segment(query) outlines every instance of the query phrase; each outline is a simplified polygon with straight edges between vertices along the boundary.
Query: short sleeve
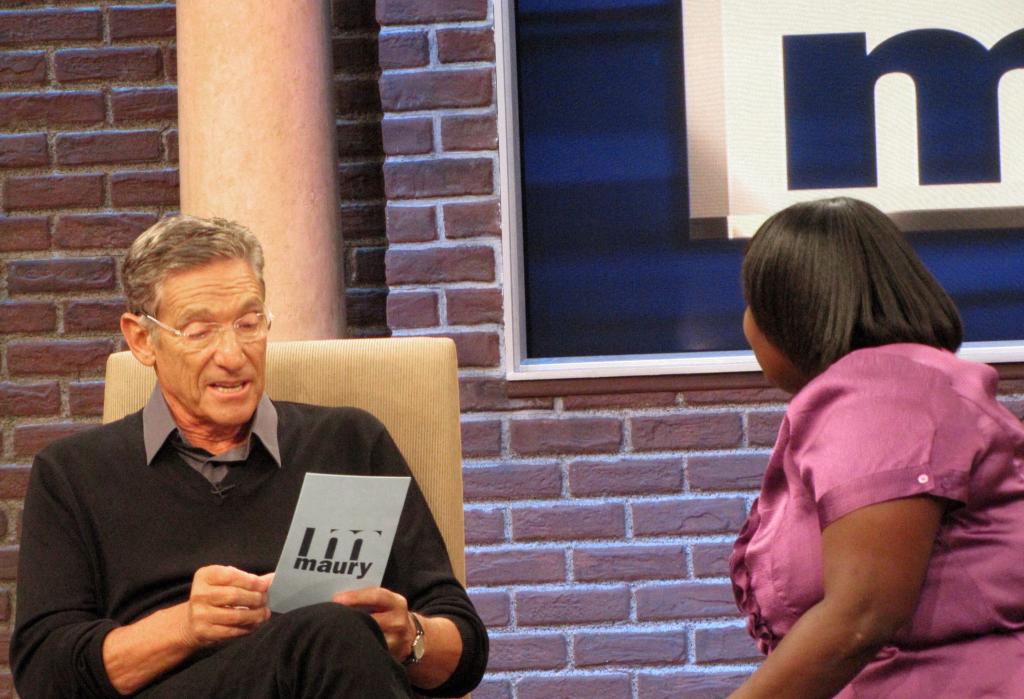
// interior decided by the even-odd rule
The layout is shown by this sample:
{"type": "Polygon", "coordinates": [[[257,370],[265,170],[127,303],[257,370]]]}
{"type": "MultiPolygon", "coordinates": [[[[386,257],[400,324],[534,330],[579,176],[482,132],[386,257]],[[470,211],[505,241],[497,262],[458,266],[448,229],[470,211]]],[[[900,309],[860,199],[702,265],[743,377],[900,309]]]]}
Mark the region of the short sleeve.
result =
{"type": "Polygon", "coordinates": [[[790,411],[791,433],[789,456],[802,482],[815,500],[821,528],[855,509],[894,499],[926,494],[962,503],[967,502],[970,472],[982,449],[979,422],[984,416],[953,389],[947,377],[940,371],[900,357],[868,354],[861,356],[849,355],[806,386],[795,399],[790,411]]]}

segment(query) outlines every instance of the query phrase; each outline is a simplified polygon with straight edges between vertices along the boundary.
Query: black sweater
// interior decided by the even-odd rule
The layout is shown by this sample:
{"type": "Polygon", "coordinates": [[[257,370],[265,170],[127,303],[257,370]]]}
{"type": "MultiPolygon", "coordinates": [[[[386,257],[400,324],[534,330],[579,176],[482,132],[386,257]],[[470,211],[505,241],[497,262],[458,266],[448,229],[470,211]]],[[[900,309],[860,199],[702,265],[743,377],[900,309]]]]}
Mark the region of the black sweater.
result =
{"type": "MultiPolygon", "coordinates": [[[[119,696],[108,681],[102,660],[102,643],[109,630],[188,599],[193,573],[206,564],[230,565],[258,574],[274,571],[306,471],[363,475],[410,475],[404,460],[385,429],[376,419],[361,410],[276,402],[282,468],[255,442],[246,465],[233,468],[220,487],[233,486],[222,496],[211,492],[210,483],[165,445],[148,467],[145,462],[141,413],[53,443],[36,456],[25,503],[19,565],[16,625],[11,644],[11,661],[17,689],[27,699],[40,697],[119,696]]],[[[454,675],[440,688],[422,694],[434,696],[460,696],[480,681],[487,659],[487,634],[462,586],[454,579],[443,541],[414,479],[407,497],[382,585],[406,597],[412,610],[452,618],[462,635],[463,653],[454,675]]]]}

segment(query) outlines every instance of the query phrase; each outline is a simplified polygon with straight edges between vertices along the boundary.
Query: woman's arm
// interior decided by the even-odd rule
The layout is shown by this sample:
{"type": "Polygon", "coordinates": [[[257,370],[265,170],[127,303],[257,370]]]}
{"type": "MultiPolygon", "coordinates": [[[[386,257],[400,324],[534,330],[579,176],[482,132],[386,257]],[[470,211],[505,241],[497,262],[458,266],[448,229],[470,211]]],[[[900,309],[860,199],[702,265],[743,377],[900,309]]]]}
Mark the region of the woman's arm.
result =
{"type": "Polygon", "coordinates": [[[825,699],[839,692],[913,616],[944,509],[942,501],[925,495],[879,503],[852,511],[828,525],[822,534],[825,597],[805,613],[762,665],[729,699],[825,699]]]}

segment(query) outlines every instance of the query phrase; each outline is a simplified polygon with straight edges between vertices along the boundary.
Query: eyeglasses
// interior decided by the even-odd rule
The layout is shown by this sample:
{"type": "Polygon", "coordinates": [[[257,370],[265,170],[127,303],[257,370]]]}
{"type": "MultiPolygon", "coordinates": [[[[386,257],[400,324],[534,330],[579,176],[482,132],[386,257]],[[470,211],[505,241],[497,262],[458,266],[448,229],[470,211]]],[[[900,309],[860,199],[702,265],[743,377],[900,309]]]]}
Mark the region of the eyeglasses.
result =
{"type": "Polygon", "coordinates": [[[147,313],[139,314],[161,329],[179,339],[190,349],[199,350],[214,345],[230,327],[239,343],[248,343],[258,341],[266,337],[274,316],[268,309],[265,313],[257,312],[246,313],[229,325],[215,322],[191,322],[181,329],[176,329],[163,323],[147,313]]]}

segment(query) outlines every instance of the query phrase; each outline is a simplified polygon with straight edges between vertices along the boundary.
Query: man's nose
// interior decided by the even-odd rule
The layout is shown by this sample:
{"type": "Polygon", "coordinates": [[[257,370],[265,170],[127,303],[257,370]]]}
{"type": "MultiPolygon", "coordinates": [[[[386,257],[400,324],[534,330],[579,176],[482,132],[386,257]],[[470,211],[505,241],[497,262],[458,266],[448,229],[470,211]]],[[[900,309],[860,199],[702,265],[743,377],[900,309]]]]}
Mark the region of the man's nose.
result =
{"type": "Polygon", "coordinates": [[[245,364],[246,358],[242,346],[237,337],[233,326],[229,325],[222,327],[218,333],[215,343],[215,357],[219,363],[225,366],[238,367],[245,364]]]}

